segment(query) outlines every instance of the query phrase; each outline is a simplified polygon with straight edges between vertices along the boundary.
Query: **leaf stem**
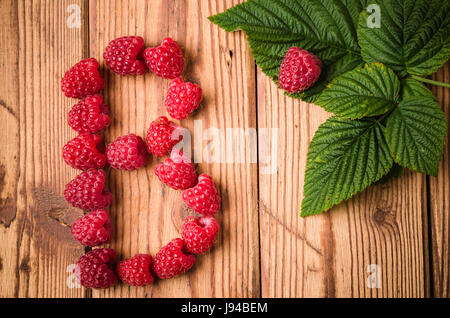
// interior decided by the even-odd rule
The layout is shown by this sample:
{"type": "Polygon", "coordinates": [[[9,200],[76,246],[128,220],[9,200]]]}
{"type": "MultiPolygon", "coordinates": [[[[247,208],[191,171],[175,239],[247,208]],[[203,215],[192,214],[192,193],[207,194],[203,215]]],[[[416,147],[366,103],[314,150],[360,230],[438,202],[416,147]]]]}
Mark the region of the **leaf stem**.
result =
{"type": "Polygon", "coordinates": [[[415,79],[422,82],[430,84],[444,87],[449,88],[450,88],[450,84],[441,82],[428,79],[424,78],[419,76],[411,75],[411,78],[415,79]]]}

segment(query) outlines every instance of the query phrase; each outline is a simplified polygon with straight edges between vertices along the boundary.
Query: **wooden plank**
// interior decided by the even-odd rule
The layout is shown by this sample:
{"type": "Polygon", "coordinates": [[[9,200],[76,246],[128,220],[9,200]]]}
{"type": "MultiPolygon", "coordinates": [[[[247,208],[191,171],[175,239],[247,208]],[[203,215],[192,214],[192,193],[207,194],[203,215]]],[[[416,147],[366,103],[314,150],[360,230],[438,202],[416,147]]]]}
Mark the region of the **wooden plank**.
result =
{"type": "Polygon", "coordinates": [[[0,119],[4,126],[0,134],[2,149],[0,156],[0,239],[2,246],[0,253],[0,297],[84,297],[82,289],[68,288],[66,282],[70,275],[66,271],[69,264],[74,263],[85,250],[71,237],[68,225],[81,213],[77,209],[69,208],[62,195],[65,184],[77,173],[64,164],[61,155],[63,144],[76,134],[66,124],[67,112],[75,102],[64,97],[60,90],[60,80],[65,70],[82,58],[85,48],[83,44],[83,28],[68,28],[66,22],[69,13],[65,12],[71,3],[84,8],[86,1],[8,1],[0,1],[1,22],[0,37],[2,41],[0,71],[3,77],[0,89],[0,119]]]}
{"type": "MultiPolygon", "coordinates": [[[[200,120],[204,129],[216,127],[223,131],[228,127],[256,127],[256,96],[254,63],[242,33],[227,34],[209,22],[207,17],[234,5],[237,1],[189,1],[171,0],[139,1],[104,0],[90,2],[90,54],[103,62],[102,53],[109,41],[122,35],[139,35],[144,37],[146,46],[155,46],[168,36],[177,40],[184,50],[187,63],[184,78],[199,83],[204,93],[204,101],[201,108],[194,116],[182,121],[182,125],[188,128],[194,138],[202,138],[202,133],[194,134],[194,120],[200,120]]],[[[198,171],[210,174],[217,183],[223,195],[223,209],[216,214],[222,228],[216,245],[211,252],[198,258],[197,264],[188,274],[166,281],[158,281],[151,286],[139,288],[120,285],[110,290],[93,292],[93,297],[250,297],[259,296],[259,265],[257,197],[257,164],[240,164],[200,163],[198,171]]],[[[115,200],[110,212],[115,221],[116,233],[111,246],[117,250],[120,258],[128,258],[137,253],[150,253],[154,256],[159,248],[180,235],[182,222],[188,213],[182,202],[181,193],[163,186],[154,175],[153,170],[159,160],[153,158],[145,168],[134,172],[111,171],[109,181],[115,200]]],[[[105,99],[110,106],[113,122],[105,133],[106,142],[110,142],[122,134],[135,133],[144,137],[151,121],[166,113],[163,102],[169,81],[148,73],[144,76],[123,78],[105,70],[103,74],[106,80],[105,99]]],[[[246,145],[247,153],[252,149],[246,145]]]]}
{"type": "MultiPolygon", "coordinates": [[[[426,229],[426,188],[425,177],[419,174],[408,173],[400,179],[376,186],[323,215],[301,219],[299,215],[302,197],[306,158],[309,144],[318,126],[330,116],[319,107],[287,97],[258,69],[258,128],[279,128],[278,149],[278,173],[271,175],[260,174],[261,283],[262,297],[420,297],[428,295],[428,283],[426,277],[427,258],[423,255],[428,245],[424,235],[426,229]],[[379,266],[380,288],[371,288],[366,284],[372,264],[379,266]]],[[[270,149],[276,145],[269,140],[265,146],[270,149]]],[[[260,139],[260,148],[264,145],[260,139]]]]}
{"type": "MultiPolygon", "coordinates": [[[[440,164],[439,174],[437,178],[430,177],[430,203],[431,253],[432,262],[433,296],[438,297],[446,298],[450,297],[450,261],[449,263],[450,248],[450,149],[449,145],[450,141],[449,133],[447,136],[444,151],[444,157],[440,164]]],[[[432,90],[437,97],[447,116],[447,123],[450,123],[450,90],[445,88],[434,86],[432,90]]],[[[450,62],[443,67],[433,76],[433,79],[441,82],[450,83],[450,62]]]]}
{"type": "Polygon", "coordinates": [[[0,2],[0,11],[5,16],[0,21],[0,39],[2,43],[8,43],[8,45],[2,45],[0,57],[0,68],[1,74],[8,74],[10,77],[8,81],[3,81],[3,85],[0,88],[0,117],[2,122],[7,126],[0,131],[0,144],[7,145],[4,152],[0,152],[0,238],[5,245],[0,251],[0,280],[8,282],[5,284],[0,284],[0,296],[5,297],[13,297],[18,293],[17,286],[18,280],[13,278],[18,273],[17,254],[15,250],[15,242],[18,238],[16,217],[17,213],[17,193],[18,189],[16,180],[19,175],[19,165],[17,159],[20,153],[19,144],[19,123],[18,119],[19,105],[19,92],[18,85],[19,79],[17,58],[19,43],[18,8],[14,0],[0,2]],[[10,57],[11,52],[17,52],[15,57],[10,57]],[[8,245],[12,247],[7,250],[8,245]]]}

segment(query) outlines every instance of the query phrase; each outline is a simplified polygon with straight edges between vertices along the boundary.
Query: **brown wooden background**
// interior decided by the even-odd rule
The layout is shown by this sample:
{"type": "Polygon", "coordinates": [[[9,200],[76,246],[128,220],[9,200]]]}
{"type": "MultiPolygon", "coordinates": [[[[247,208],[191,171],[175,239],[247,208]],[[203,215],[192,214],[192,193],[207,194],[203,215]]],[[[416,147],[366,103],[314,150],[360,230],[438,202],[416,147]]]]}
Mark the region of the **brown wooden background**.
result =
{"type": "MultiPolygon", "coordinates": [[[[0,122],[0,297],[430,297],[449,297],[450,162],[448,140],[438,178],[430,178],[410,172],[400,179],[376,186],[321,216],[299,219],[299,212],[308,145],[316,129],[329,115],[318,107],[288,98],[256,67],[243,33],[228,34],[208,21],[207,17],[237,4],[239,0],[129,0],[62,0],[0,0],[0,42],[0,122]],[[195,268],[185,275],[144,288],[121,285],[105,291],[93,291],[67,287],[68,269],[85,251],[70,235],[69,226],[81,212],[67,206],[62,196],[64,185],[78,173],[64,164],[61,154],[62,146],[77,134],[66,125],[67,112],[76,102],[64,97],[59,88],[61,75],[81,58],[96,57],[103,65],[102,52],[109,40],[122,35],[142,35],[148,46],[154,46],[167,36],[173,37],[183,47],[188,64],[184,76],[202,85],[205,99],[201,110],[181,124],[193,131],[193,121],[201,119],[204,129],[211,127],[274,128],[279,128],[278,173],[267,176],[257,164],[247,163],[225,164],[199,164],[199,171],[211,174],[219,186],[224,200],[222,209],[217,216],[222,228],[215,248],[207,255],[199,258],[195,268]],[[70,14],[67,9],[70,4],[78,4],[82,10],[81,28],[68,28],[66,23],[70,14]],[[381,288],[367,288],[369,264],[379,264],[381,271],[381,288]]],[[[153,174],[154,158],[145,168],[132,172],[110,172],[109,183],[116,200],[110,211],[116,225],[116,235],[111,245],[123,259],[138,253],[155,253],[160,246],[179,235],[182,222],[187,213],[179,194],[161,185],[153,174]]],[[[112,113],[113,123],[105,132],[106,143],[131,132],[144,136],[151,121],[164,112],[163,99],[169,81],[150,75],[122,78],[102,69],[107,84],[103,93],[112,113]]],[[[449,89],[433,88],[449,118],[449,89]]],[[[450,83],[449,64],[433,77],[450,83]]],[[[246,144],[246,156],[251,155],[252,145],[246,144]]],[[[258,147],[273,147],[270,143],[258,147]]]]}

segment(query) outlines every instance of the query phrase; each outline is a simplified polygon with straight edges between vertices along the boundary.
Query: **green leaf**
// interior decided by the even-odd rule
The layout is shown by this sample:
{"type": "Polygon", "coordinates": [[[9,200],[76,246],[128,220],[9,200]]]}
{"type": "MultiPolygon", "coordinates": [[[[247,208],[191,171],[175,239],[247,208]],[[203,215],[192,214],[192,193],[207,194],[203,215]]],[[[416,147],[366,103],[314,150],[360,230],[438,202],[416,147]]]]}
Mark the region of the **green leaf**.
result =
{"type": "Polygon", "coordinates": [[[382,124],[373,119],[351,120],[332,117],[319,127],[310,145],[308,154],[301,216],[318,214],[329,209],[339,203],[350,198],[354,195],[380,179],[387,174],[394,163],[384,136],[382,124]]]}
{"type": "Polygon", "coordinates": [[[264,73],[277,82],[279,69],[286,52],[292,46],[300,47],[317,55],[323,61],[323,71],[316,85],[312,89],[291,96],[313,102],[332,79],[354,68],[363,64],[357,39],[357,23],[360,11],[367,5],[367,0],[249,0],[217,15],[209,17],[210,20],[227,31],[242,30],[246,33],[254,58],[264,73]]]}
{"type": "Polygon", "coordinates": [[[362,11],[359,22],[358,38],[364,60],[368,63],[381,62],[391,67],[402,76],[409,74],[426,76],[434,73],[448,60],[450,53],[450,8],[448,0],[379,0],[370,2],[379,5],[380,11],[380,28],[373,27],[368,21],[372,21],[373,13],[362,11]]]}
{"type": "Polygon", "coordinates": [[[370,117],[384,114],[393,108],[398,100],[400,91],[400,82],[394,71],[382,64],[376,63],[366,65],[364,68],[357,68],[340,76],[333,80],[323,92],[316,102],[326,110],[343,118],[352,119],[359,119],[365,117],[370,117]]]}
{"type": "Polygon", "coordinates": [[[433,94],[425,85],[418,81],[410,78],[402,79],[401,100],[403,100],[408,98],[421,97],[428,97],[433,99],[437,99],[436,98],[433,94]]]}
{"type": "Polygon", "coordinates": [[[436,176],[438,171],[438,165],[443,153],[444,140],[446,135],[447,128],[445,115],[437,102],[434,98],[426,97],[405,98],[387,120],[386,131],[386,138],[393,157],[397,163],[412,170],[421,172],[436,176]]]}

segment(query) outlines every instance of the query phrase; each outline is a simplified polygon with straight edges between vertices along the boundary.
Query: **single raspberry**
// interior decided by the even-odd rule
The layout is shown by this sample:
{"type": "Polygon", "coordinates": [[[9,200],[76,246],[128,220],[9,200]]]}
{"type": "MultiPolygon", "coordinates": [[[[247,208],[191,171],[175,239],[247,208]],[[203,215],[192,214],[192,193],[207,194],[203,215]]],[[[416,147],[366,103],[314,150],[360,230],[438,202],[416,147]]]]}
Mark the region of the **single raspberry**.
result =
{"type": "Polygon", "coordinates": [[[133,257],[129,259],[119,262],[116,271],[121,281],[127,284],[135,286],[143,286],[151,284],[153,281],[153,277],[150,271],[152,260],[152,256],[145,254],[138,254],[133,257]]]}
{"type": "Polygon", "coordinates": [[[116,285],[118,281],[114,271],[114,269],[116,254],[114,250],[107,248],[103,248],[101,249],[97,249],[90,252],[85,255],[80,257],[74,270],[74,274],[79,279],[82,286],[89,288],[93,288],[104,289],[116,285]]]}
{"type": "Polygon", "coordinates": [[[187,118],[199,105],[202,99],[202,89],[197,85],[189,82],[185,82],[181,77],[175,79],[170,83],[167,95],[165,99],[165,105],[168,112],[171,117],[180,120],[187,118]]]}
{"type": "Polygon", "coordinates": [[[129,134],[118,138],[112,143],[107,146],[106,155],[108,163],[115,169],[124,170],[134,170],[143,166],[144,166],[149,155],[147,151],[147,148],[142,138],[133,134],[129,134]]]}
{"type": "Polygon", "coordinates": [[[113,40],[109,43],[104,52],[103,57],[105,60],[107,66],[114,72],[123,76],[130,75],[143,75],[147,70],[142,54],[144,43],[143,38],[138,36],[125,36],[113,40]]]}
{"type": "Polygon", "coordinates": [[[216,235],[219,230],[219,225],[217,221],[214,217],[210,216],[204,216],[197,219],[192,216],[188,216],[183,225],[182,235],[185,245],[186,250],[191,253],[196,255],[203,254],[209,250],[213,245],[216,239],[216,235]]]}
{"type": "Polygon", "coordinates": [[[218,190],[211,177],[205,174],[201,174],[198,179],[197,185],[192,188],[188,189],[183,192],[183,199],[188,206],[194,211],[205,216],[214,215],[220,207],[221,198],[218,190]]]}
{"type": "Polygon", "coordinates": [[[156,74],[156,75],[164,78],[173,79],[181,75],[184,67],[184,60],[182,52],[178,45],[175,41],[170,38],[165,38],[162,42],[160,46],[153,48],[147,48],[144,52],[144,56],[146,63],[150,70],[156,74]]]}
{"type": "Polygon", "coordinates": [[[111,240],[113,232],[113,228],[108,214],[106,210],[102,209],[98,209],[90,212],[82,217],[76,220],[72,226],[71,232],[75,239],[79,241],[83,245],[92,247],[107,243],[111,240]]]}
{"type": "Polygon", "coordinates": [[[183,240],[179,238],[176,238],[160,249],[160,250],[156,255],[153,261],[152,266],[153,272],[161,279],[166,279],[174,277],[184,273],[187,271],[195,264],[196,258],[195,256],[186,252],[184,245],[183,240]]]}
{"type": "Polygon", "coordinates": [[[85,210],[93,210],[108,207],[112,201],[112,195],[105,186],[106,173],[102,170],[90,169],[78,175],[78,176],[66,185],[64,193],[65,199],[75,207],[85,210]]]}
{"type": "Polygon", "coordinates": [[[86,170],[92,168],[103,168],[106,163],[106,158],[104,154],[104,148],[101,136],[94,134],[80,134],[80,135],[68,142],[63,148],[63,157],[66,163],[75,169],[86,170]]]}
{"type": "Polygon", "coordinates": [[[104,82],[98,71],[99,65],[95,58],[90,58],[81,61],[73,66],[70,70],[66,72],[62,79],[61,86],[62,90],[67,97],[81,99],[97,93],[102,90],[104,86],[104,82]]]}
{"type": "Polygon", "coordinates": [[[311,87],[318,79],[321,73],[322,63],[318,57],[307,51],[297,47],[291,47],[286,54],[280,68],[279,76],[278,80],[280,87],[290,93],[293,93],[305,90],[311,87]]]}
{"type": "Polygon", "coordinates": [[[110,125],[110,120],[108,107],[103,101],[102,95],[93,95],[81,101],[77,104],[70,110],[68,118],[68,122],[69,126],[79,133],[96,133],[110,125]]]}
{"type": "Polygon", "coordinates": [[[167,117],[163,116],[152,122],[148,130],[146,140],[148,151],[154,155],[158,157],[162,157],[166,155],[171,151],[173,147],[183,139],[184,129],[180,126],[168,120],[167,117]]]}
{"type": "Polygon", "coordinates": [[[170,157],[163,162],[159,164],[155,167],[155,173],[158,178],[164,183],[172,188],[176,190],[182,190],[187,189],[191,187],[195,184],[197,177],[195,167],[189,159],[189,158],[180,152],[176,151],[173,151],[170,157]]]}

